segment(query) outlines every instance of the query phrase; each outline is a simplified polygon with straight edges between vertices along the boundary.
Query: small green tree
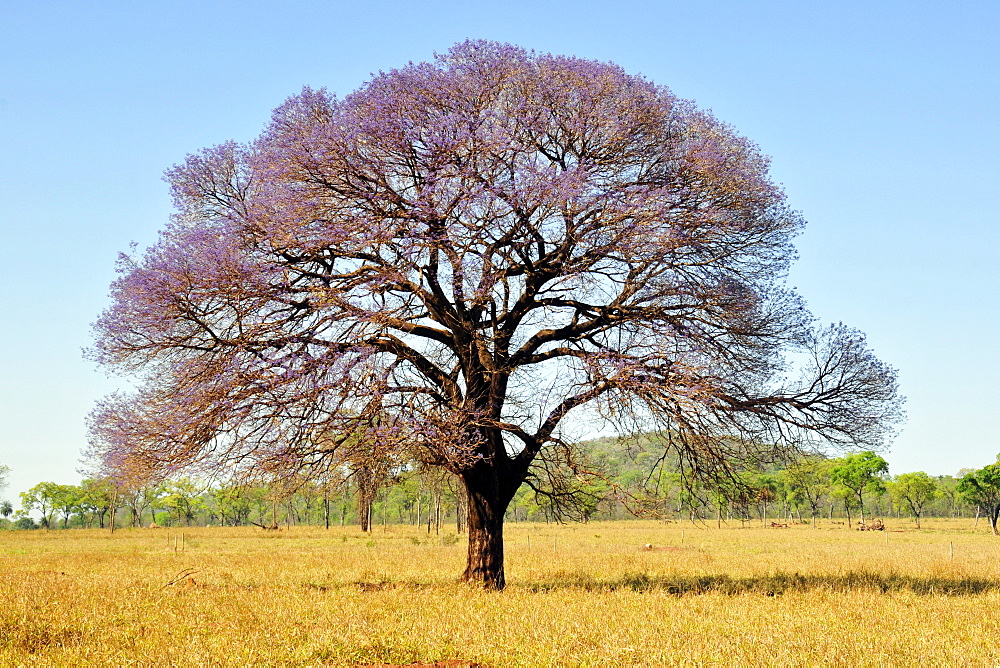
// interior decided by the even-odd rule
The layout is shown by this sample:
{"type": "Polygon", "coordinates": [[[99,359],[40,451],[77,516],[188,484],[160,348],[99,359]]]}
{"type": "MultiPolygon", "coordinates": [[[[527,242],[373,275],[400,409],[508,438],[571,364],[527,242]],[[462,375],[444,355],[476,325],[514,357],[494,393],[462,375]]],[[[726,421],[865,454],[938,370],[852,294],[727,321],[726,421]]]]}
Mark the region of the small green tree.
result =
{"type": "Polygon", "coordinates": [[[844,508],[846,516],[846,523],[848,528],[852,528],[852,511],[857,508],[858,501],[856,496],[851,489],[840,485],[833,485],[831,493],[831,520],[833,515],[833,507],[838,501],[842,504],[844,508]]]}
{"type": "Polygon", "coordinates": [[[253,499],[250,490],[245,486],[232,484],[222,486],[215,490],[212,494],[216,510],[223,525],[229,524],[233,526],[245,525],[249,523],[249,518],[252,508],[253,499]]]}
{"type": "Polygon", "coordinates": [[[884,489],[884,483],[881,476],[888,472],[888,464],[882,457],[871,451],[866,451],[858,453],[850,454],[842,458],[837,459],[831,470],[831,482],[850,493],[844,497],[852,496],[856,500],[862,523],[865,523],[864,510],[864,493],[869,492],[881,493],[884,489]]]}
{"type": "Polygon", "coordinates": [[[938,497],[939,493],[937,483],[924,472],[900,474],[889,486],[889,494],[895,504],[900,507],[904,506],[908,507],[913,515],[916,524],[916,528],[920,529],[920,520],[924,506],[938,497]]]}
{"type": "Polygon", "coordinates": [[[87,524],[88,528],[93,525],[94,519],[98,520],[100,528],[105,528],[105,517],[112,511],[115,504],[115,489],[110,479],[104,478],[89,478],[83,480],[80,485],[81,499],[81,508],[90,514],[90,518],[87,524]]]}
{"type": "Polygon", "coordinates": [[[938,490],[940,502],[938,505],[938,512],[943,515],[952,517],[956,517],[959,507],[963,502],[962,498],[957,489],[960,479],[949,475],[939,475],[935,479],[938,490]]]}
{"type": "Polygon", "coordinates": [[[120,499],[128,509],[131,516],[131,526],[136,527],[141,526],[142,517],[146,510],[150,508],[151,520],[155,522],[154,513],[152,509],[165,493],[165,483],[132,483],[125,485],[120,492],[120,499]]]}
{"type": "Polygon", "coordinates": [[[803,503],[809,507],[811,515],[811,521],[815,527],[821,500],[830,493],[830,471],[833,464],[831,460],[819,455],[807,455],[800,458],[781,472],[781,476],[787,488],[790,501],[796,504],[803,503]]]}
{"type": "Polygon", "coordinates": [[[60,486],[52,482],[41,482],[20,495],[24,512],[29,513],[33,510],[37,510],[41,515],[41,525],[46,528],[50,527],[53,514],[57,508],[56,504],[60,486]]]}
{"type": "Polygon", "coordinates": [[[52,505],[62,516],[63,528],[67,529],[70,517],[74,512],[78,512],[81,506],[82,498],[82,491],[80,487],[75,485],[55,485],[51,499],[52,505]]]}
{"type": "Polygon", "coordinates": [[[182,478],[175,481],[171,481],[167,484],[165,496],[161,500],[162,507],[166,508],[176,516],[178,523],[182,521],[189,526],[195,518],[197,512],[205,508],[204,500],[200,496],[205,489],[189,478],[182,478]]]}
{"type": "Polygon", "coordinates": [[[1000,455],[997,462],[965,475],[958,484],[957,490],[961,497],[968,503],[982,507],[987,514],[993,534],[998,536],[997,522],[1000,515],[1000,455]]]}
{"type": "Polygon", "coordinates": [[[781,498],[781,484],[777,475],[766,473],[758,473],[752,476],[752,484],[755,491],[755,500],[759,509],[762,524],[766,523],[768,512],[768,508],[771,503],[781,498]]]}

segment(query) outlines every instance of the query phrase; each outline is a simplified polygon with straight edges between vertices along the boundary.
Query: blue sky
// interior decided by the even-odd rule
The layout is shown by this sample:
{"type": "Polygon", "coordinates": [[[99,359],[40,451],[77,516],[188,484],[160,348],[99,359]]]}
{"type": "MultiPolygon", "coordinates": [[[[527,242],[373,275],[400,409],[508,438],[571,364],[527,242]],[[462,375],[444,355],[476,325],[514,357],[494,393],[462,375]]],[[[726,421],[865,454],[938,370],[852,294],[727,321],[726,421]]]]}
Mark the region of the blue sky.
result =
{"type": "Polygon", "coordinates": [[[13,468],[7,498],[42,480],[77,482],[87,414],[96,399],[115,386],[80,355],[90,343],[90,324],[106,305],[116,254],[132,242],[149,246],[171,211],[162,172],[198,149],[230,139],[247,142],[259,133],[273,108],[306,85],[348,94],[378,70],[427,59],[466,38],[495,39],[542,51],[616,62],[710,109],[773,156],[772,173],[809,222],[791,278],[819,318],[861,328],[881,357],[898,369],[910,419],[887,455],[892,471],[946,474],[992,462],[1000,449],[996,429],[1000,315],[1000,122],[1000,3],[994,1],[938,2],[650,2],[646,3],[532,2],[53,2],[0,2],[0,422],[0,462],[13,468]]]}

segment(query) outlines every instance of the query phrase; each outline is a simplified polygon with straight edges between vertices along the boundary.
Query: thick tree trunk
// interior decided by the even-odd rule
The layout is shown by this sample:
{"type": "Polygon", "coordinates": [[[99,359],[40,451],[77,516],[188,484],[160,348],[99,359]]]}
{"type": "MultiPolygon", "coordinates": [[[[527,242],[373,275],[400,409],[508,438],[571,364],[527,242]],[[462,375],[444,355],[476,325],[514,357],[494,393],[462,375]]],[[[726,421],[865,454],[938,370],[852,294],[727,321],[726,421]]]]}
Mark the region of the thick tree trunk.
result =
{"type": "Polygon", "coordinates": [[[482,466],[461,475],[466,489],[467,509],[466,519],[468,535],[467,567],[461,579],[465,582],[481,586],[489,590],[502,590],[505,586],[503,528],[505,512],[517,487],[512,480],[506,485],[496,470],[488,466],[482,466]]]}
{"type": "Polygon", "coordinates": [[[462,577],[463,581],[475,584],[481,584],[485,589],[502,590],[505,586],[503,531],[503,516],[505,507],[496,496],[479,490],[468,489],[468,542],[467,567],[462,577]]]}

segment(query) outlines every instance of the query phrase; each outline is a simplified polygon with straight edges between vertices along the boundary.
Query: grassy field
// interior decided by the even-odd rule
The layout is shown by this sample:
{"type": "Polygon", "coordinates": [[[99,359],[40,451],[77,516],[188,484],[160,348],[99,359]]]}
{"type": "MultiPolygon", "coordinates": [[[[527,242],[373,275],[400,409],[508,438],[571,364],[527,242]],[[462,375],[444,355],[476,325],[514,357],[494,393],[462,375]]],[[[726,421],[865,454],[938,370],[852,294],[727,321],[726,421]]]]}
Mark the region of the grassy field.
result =
{"type": "Polygon", "coordinates": [[[1000,659],[1000,540],[968,520],[928,520],[918,532],[907,521],[889,522],[890,532],[853,532],[829,523],[780,529],[650,522],[591,523],[583,525],[509,524],[507,528],[507,591],[492,594],[455,584],[464,564],[464,537],[431,535],[412,527],[379,527],[368,537],[354,527],[330,529],[296,528],[275,532],[238,528],[173,529],[36,531],[0,532],[0,665],[329,665],[400,664],[458,659],[488,665],[998,665],[1000,659]]]}

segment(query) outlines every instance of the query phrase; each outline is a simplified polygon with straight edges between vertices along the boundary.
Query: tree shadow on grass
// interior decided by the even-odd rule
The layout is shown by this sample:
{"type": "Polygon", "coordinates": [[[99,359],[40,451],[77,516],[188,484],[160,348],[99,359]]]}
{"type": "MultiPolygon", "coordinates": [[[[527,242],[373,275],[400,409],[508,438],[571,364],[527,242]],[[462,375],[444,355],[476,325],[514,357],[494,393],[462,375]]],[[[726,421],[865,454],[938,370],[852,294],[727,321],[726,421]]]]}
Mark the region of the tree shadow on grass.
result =
{"type": "Polygon", "coordinates": [[[665,576],[642,574],[626,574],[616,579],[599,579],[584,573],[560,572],[547,579],[513,585],[534,592],[574,589],[586,591],[614,591],[663,592],[680,596],[716,593],[729,595],[748,594],[775,596],[787,593],[813,591],[850,592],[865,591],[883,593],[908,592],[922,595],[971,596],[1000,590],[1000,581],[975,577],[918,576],[862,571],[853,571],[839,574],[804,575],[797,573],[776,572],[772,574],[741,577],[719,574],[691,576],[665,576]]]}

